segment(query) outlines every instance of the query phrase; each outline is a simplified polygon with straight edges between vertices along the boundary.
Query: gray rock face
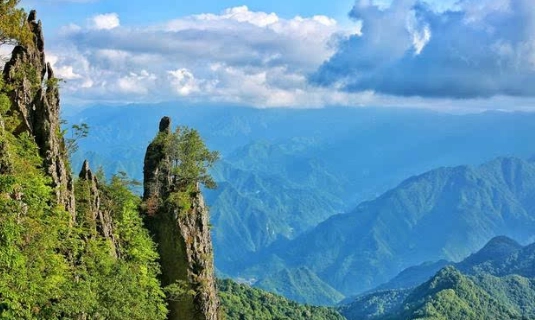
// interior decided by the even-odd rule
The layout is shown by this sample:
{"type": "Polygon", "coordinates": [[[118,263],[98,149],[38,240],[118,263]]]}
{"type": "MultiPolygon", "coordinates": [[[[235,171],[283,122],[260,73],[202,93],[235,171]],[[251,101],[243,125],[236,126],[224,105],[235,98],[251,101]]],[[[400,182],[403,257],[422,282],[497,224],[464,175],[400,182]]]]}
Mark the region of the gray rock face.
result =
{"type": "Polygon", "coordinates": [[[12,105],[11,114],[19,116],[20,124],[14,133],[19,134],[26,131],[34,137],[39,148],[39,152],[43,159],[43,165],[47,173],[52,179],[52,185],[55,191],[57,203],[62,204],[75,220],[75,204],[72,179],[67,164],[67,156],[59,122],[60,104],[58,86],[58,82],[50,65],[45,63],[44,43],[41,22],[36,20],[36,14],[33,10],[29,15],[28,22],[33,33],[33,43],[27,47],[19,46],[14,48],[10,61],[6,63],[3,76],[6,83],[13,85],[14,89],[10,94],[12,105]]]}
{"type": "Polygon", "coordinates": [[[169,303],[170,313],[168,319],[218,320],[219,304],[215,285],[212,244],[209,227],[209,214],[199,187],[195,187],[193,192],[181,189],[172,173],[172,161],[168,152],[171,139],[170,120],[167,116],[160,121],[159,133],[152,143],[148,146],[144,164],[144,201],[146,209],[146,223],[155,241],[158,245],[162,270],[161,280],[163,286],[177,283],[186,283],[188,290],[192,290],[195,294],[187,294],[169,303]],[[178,195],[184,197],[189,207],[185,208],[178,205],[176,201],[178,195]]]}

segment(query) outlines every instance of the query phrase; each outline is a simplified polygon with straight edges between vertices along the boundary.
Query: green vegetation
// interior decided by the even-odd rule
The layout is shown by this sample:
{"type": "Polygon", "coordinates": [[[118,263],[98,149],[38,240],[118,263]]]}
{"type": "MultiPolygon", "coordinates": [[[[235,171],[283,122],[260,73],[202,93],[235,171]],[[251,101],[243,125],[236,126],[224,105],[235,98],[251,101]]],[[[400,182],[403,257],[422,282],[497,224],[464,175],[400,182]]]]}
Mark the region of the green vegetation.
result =
{"type": "MultiPolygon", "coordinates": [[[[492,239],[482,249],[460,262],[439,271],[430,279],[411,289],[394,289],[374,292],[360,296],[340,308],[340,312],[350,320],[365,319],[373,320],[398,319],[535,319],[535,275],[533,269],[535,262],[535,244],[523,247],[509,238],[501,236],[492,239]]],[[[419,270],[427,273],[427,268],[436,264],[406,269],[404,275],[382,287],[394,287],[408,282],[398,280],[403,279],[412,281],[422,278],[416,274],[419,270]]]]}
{"type": "Polygon", "coordinates": [[[374,319],[378,319],[393,312],[397,311],[403,302],[412,291],[408,289],[403,290],[392,290],[380,291],[369,294],[364,294],[353,299],[339,308],[339,312],[347,318],[351,320],[355,319],[363,320],[374,319]]]}
{"type": "Polygon", "coordinates": [[[27,24],[27,16],[24,10],[16,7],[21,0],[0,0],[0,46],[4,44],[16,44],[21,43],[27,45],[30,41],[32,36],[27,24]]]}
{"type": "MultiPolygon", "coordinates": [[[[65,143],[65,148],[68,155],[71,155],[78,151],[79,146],[78,144],[80,139],[87,138],[89,134],[89,127],[85,122],[80,124],[74,124],[68,129],[70,130],[64,129],[62,131],[62,135],[64,139],[65,143]],[[69,131],[69,137],[66,136],[69,131]]],[[[66,125],[66,121],[62,121],[62,125],[66,125]]]]}
{"type": "Polygon", "coordinates": [[[520,314],[502,304],[497,300],[479,287],[471,280],[452,267],[446,267],[430,280],[414,290],[404,302],[400,312],[384,318],[391,319],[460,319],[473,320],[478,319],[484,320],[489,319],[520,319],[520,314]]]}
{"type": "Polygon", "coordinates": [[[209,150],[205,145],[197,130],[183,126],[177,128],[173,135],[171,136],[170,151],[171,160],[173,165],[173,175],[179,180],[175,182],[179,185],[194,185],[199,184],[211,189],[215,188],[216,184],[212,177],[209,175],[208,171],[219,158],[218,152],[209,150]]]}
{"type": "MultiPolygon", "coordinates": [[[[86,236],[88,230],[95,231],[94,227],[79,230],[82,239],[87,239],[81,244],[84,251],[78,261],[79,267],[84,275],[85,285],[91,288],[93,303],[97,308],[91,314],[99,315],[111,319],[164,319],[166,315],[166,309],[164,301],[164,295],[157,278],[160,269],[157,260],[158,256],[153,242],[143,225],[138,208],[142,200],[129,190],[130,180],[123,173],[112,177],[111,182],[100,181],[99,186],[101,193],[101,210],[109,213],[113,224],[113,245],[116,251],[116,258],[110,251],[111,239],[86,236]]],[[[76,190],[78,194],[87,192],[86,181],[78,181],[76,190]]],[[[83,208],[78,208],[77,215],[84,215],[83,208]]],[[[77,203],[82,203],[83,196],[77,196],[77,203]]],[[[92,217],[86,221],[90,223],[96,219],[92,217]]]]}
{"type": "Polygon", "coordinates": [[[0,118],[5,127],[0,130],[0,272],[0,318],[5,319],[45,319],[68,318],[117,319],[164,319],[167,313],[163,293],[158,282],[159,267],[156,262],[157,256],[153,243],[143,226],[138,210],[140,199],[131,192],[124,177],[114,176],[109,183],[101,180],[99,186],[101,201],[100,211],[111,217],[110,235],[106,237],[99,232],[96,224],[98,219],[90,207],[91,195],[90,182],[80,180],[76,181],[77,216],[76,220],[56,203],[50,178],[45,174],[34,138],[25,132],[16,136],[10,131],[18,126],[18,117],[8,114],[10,103],[4,88],[0,86],[0,118]]]}
{"type": "Polygon", "coordinates": [[[273,294],[241,284],[237,284],[231,280],[223,280],[218,282],[219,294],[227,319],[232,320],[248,320],[252,319],[259,320],[343,320],[344,318],[334,310],[326,307],[317,307],[302,305],[273,294]]]}

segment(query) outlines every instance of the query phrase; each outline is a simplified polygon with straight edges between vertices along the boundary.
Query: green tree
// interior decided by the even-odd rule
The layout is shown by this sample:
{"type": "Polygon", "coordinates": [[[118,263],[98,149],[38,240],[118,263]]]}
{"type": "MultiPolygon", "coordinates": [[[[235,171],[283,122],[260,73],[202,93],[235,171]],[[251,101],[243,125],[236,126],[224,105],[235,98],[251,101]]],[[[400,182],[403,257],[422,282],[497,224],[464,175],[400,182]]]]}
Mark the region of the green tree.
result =
{"type": "Polygon", "coordinates": [[[208,188],[212,189],[216,187],[216,183],[207,171],[219,158],[219,153],[208,149],[197,131],[187,127],[183,126],[177,128],[173,135],[169,146],[171,159],[173,163],[173,173],[179,186],[190,186],[199,183],[208,188]]]}
{"type": "MultiPolygon", "coordinates": [[[[70,130],[65,129],[62,133],[64,137],[69,130],[71,136],[64,138],[65,143],[65,148],[68,155],[72,155],[74,153],[78,150],[78,142],[79,140],[87,137],[89,133],[89,125],[85,123],[75,124],[71,126],[70,130]]],[[[67,124],[64,120],[61,124],[67,124]]]]}
{"type": "Polygon", "coordinates": [[[27,45],[31,39],[31,33],[26,21],[27,21],[27,16],[24,10],[17,7],[20,1],[21,0],[0,0],[0,46],[7,44],[22,44],[27,45]]]}

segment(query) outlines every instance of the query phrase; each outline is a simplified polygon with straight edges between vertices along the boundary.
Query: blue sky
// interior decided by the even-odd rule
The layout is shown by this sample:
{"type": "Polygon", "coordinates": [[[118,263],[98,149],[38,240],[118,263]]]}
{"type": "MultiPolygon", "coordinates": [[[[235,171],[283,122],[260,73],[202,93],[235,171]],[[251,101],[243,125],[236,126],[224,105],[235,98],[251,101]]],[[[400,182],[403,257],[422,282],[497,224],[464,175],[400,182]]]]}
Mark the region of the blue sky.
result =
{"type": "Polygon", "coordinates": [[[187,103],[236,104],[258,107],[322,107],[334,105],[351,106],[405,106],[458,111],[476,111],[492,109],[521,110],[535,109],[535,55],[535,9],[530,0],[395,0],[355,0],[309,1],[300,0],[272,1],[258,0],[152,1],[96,0],[21,0],[22,7],[37,9],[45,27],[48,57],[59,76],[66,80],[62,90],[64,99],[68,104],[147,103],[172,100],[187,103]]]}
{"type": "Polygon", "coordinates": [[[50,29],[66,24],[84,20],[89,16],[101,13],[114,12],[118,14],[125,25],[139,25],[150,24],[172,19],[182,16],[205,13],[217,13],[229,8],[246,5],[253,11],[273,12],[284,18],[291,18],[297,15],[306,16],[325,15],[341,21],[348,20],[347,15],[355,1],[351,0],[316,1],[302,0],[275,0],[271,1],[261,0],[218,0],[184,1],[162,0],[155,1],[135,0],[130,1],[124,0],[22,0],[21,5],[28,8],[36,8],[42,16],[53,16],[54,20],[46,22],[50,29]]]}

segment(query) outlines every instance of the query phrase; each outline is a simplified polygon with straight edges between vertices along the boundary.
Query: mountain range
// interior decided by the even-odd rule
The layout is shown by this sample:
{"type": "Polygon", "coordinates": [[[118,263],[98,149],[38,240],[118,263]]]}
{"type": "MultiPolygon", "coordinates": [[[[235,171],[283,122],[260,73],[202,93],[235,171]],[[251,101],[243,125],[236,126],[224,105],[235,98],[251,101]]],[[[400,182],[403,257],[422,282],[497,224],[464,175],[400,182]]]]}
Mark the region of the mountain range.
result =
{"type": "Polygon", "coordinates": [[[421,271],[423,266],[407,269],[387,284],[391,289],[378,288],[345,302],[340,308],[341,313],[349,320],[364,319],[412,319],[416,318],[447,319],[535,319],[535,243],[524,247],[508,237],[500,236],[492,239],[480,250],[458,263],[451,263],[447,266],[439,269],[436,273],[425,280],[421,280],[421,271]],[[400,275],[411,282],[420,278],[420,283],[411,287],[406,286],[409,282],[399,283],[400,275]]]}
{"type": "Polygon", "coordinates": [[[216,266],[221,273],[236,274],[243,261],[281,239],[294,239],[331,216],[350,211],[363,201],[372,200],[407,178],[442,166],[475,165],[502,155],[530,158],[535,152],[530,142],[535,134],[535,114],[491,112],[477,114],[455,115],[422,110],[386,108],[265,109],[225,106],[182,106],[171,103],[163,103],[158,105],[96,106],[80,110],[67,107],[64,117],[69,124],[87,123],[90,127],[89,137],[79,141],[79,150],[73,157],[74,166],[86,158],[96,167],[103,166],[108,174],[124,171],[134,178],[142,180],[141,163],[146,146],[154,134],[153,125],[164,115],[170,115],[178,124],[196,127],[211,149],[220,151],[222,159],[212,172],[219,184],[218,190],[207,192],[207,202],[211,206],[216,266]]]}

